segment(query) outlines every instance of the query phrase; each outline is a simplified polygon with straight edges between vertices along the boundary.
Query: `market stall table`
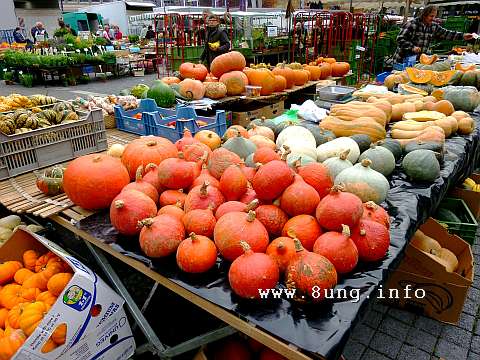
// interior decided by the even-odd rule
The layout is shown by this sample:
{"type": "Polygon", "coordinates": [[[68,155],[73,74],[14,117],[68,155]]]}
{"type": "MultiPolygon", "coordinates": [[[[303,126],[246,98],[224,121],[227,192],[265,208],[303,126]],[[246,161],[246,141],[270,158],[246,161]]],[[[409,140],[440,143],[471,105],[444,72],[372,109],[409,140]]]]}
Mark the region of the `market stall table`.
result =
{"type": "MultiPolygon", "coordinates": [[[[218,263],[216,269],[200,278],[193,278],[181,273],[171,259],[159,261],[143,258],[136,241],[119,236],[111,226],[106,212],[92,213],[77,207],[58,209],[58,213],[48,217],[92,244],[139,271],[235,328],[292,359],[321,358],[338,358],[353,327],[366,309],[370,298],[374,297],[377,286],[385,281],[389,271],[394,269],[401,259],[405,246],[416,229],[436,208],[450,186],[466,176],[480,164],[480,124],[477,116],[477,129],[472,135],[464,137],[456,136],[445,141],[446,154],[440,177],[432,184],[413,184],[407,181],[405,175],[397,170],[390,179],[391,188],[385,204],[393,218],[391,229],[391,244],[388,255],[381,263],[363,265],[338,283],[337,289],[359,289],[361,294],[358,303],[346,298],[326,301],[319,305],[305,306],[294,304],[284,298],[255,303],[240,301],[233,295],[228,284],[226,264],[218,263]]],[[[109,131],[109,141],[117,141],[125,135],[117,131],[109,131]]],[[[9,191],[5,181],[0,184],[4,193],[9,191]]]]}

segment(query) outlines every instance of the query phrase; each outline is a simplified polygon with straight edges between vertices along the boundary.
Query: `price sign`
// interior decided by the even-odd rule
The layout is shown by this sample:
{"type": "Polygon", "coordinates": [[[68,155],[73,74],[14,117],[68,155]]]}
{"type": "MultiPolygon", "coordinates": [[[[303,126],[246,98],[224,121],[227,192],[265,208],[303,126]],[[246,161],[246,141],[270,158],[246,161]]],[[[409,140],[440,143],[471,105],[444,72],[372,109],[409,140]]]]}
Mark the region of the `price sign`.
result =
{"type": "Polygon", "coordinates": [[[278,35],[278,27],[276,26],[268,26],[267,29],[267,37],[277,37],[278,35]]]}

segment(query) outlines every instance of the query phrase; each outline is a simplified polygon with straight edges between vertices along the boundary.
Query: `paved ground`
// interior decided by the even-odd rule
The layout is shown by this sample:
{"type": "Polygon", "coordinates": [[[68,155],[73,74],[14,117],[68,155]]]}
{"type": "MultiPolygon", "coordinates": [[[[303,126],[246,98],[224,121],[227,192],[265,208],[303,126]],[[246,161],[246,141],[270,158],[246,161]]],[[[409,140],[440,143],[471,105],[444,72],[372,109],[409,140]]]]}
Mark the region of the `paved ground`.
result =
{"type": "Polygon", "coordinates": [[[47,87],[41,86],[36,86],[32,88],[27,88],[21,85],[16,84],[7,86],[2,80],[0,83],[0,96],[5,96],[13,93],[17,93],[25,95],[40,94],[47,94],[65,100],[73,99],[79,96],[86,98],[90,95],[102,95],[117,94],[123,89],[130,88],[139,83],[143,83],[150,85],[157,78],[155,74],[148,74],[143,77],[122,77],[114,79],[109,79],[105,82],[98,80],[93,80],[87,84],[81,84],[70,87],[66,87],[53,83],[47,87]]]}
{"type": "MultiPolygon", "coordinates": [[[[442,358],[446,360],[480,360],[480,275],[480,266],[476,268],[474,283],[471,289],[464,307],[460,322],[456,326],[443,324],[437,321],[378,303],[374,304],[363,320],[354,330],[350,340],[345,348],[344,355],[347,360],[426,360],[442,358]]],[[[18,85],[6,86],[2,81],[0,87],[0,95],[7,95],[11,93],[32,94],[48,94],[63,99],[70,99],[80,96],[116,94],[121,90],[142,82],[148,85],[156,78],[155,73],[144,77],[127,77],[107,80],[106,82],[94,81],[88,84],[71,87],[53,86],[28,88],[18,85]]],[[[480,233],[477,233],[476,243],[473,247],[475,263],[480,264],[480,233]]]]}
{"type": "MultiPolygon", "coordinates": [[[[480,360],[480,266],[476,266],[474,283],[470,290],[459,322],[456,326],[444,324],[438,321],[395,308],[389,307],[377,302],[373,305],[371,310],[365,315],[363,322],[356,327],[344,351],[345,360],[430,360],[442,358],[446,360],[480,360]]],[[[480,227],[473,250],[475,263],[480,265],[480,227]]]]}

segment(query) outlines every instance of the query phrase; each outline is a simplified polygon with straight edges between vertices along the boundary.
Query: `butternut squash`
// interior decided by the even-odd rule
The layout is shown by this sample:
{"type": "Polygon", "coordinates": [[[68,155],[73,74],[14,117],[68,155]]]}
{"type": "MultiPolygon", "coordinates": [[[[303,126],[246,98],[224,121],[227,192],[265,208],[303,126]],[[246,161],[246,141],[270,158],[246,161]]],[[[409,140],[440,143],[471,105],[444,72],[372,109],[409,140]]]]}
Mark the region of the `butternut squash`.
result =
{"type": "Polygon", "coordinates": [[[446,116],[445,114],[435,111],[429,111],[423,110],[423,111],[416,112],[418,111],[404,113],[402,117],[403,120],[428,121],[434,121],[445,118],[446,116]]]}
{"type": "Polygon", "coordinates": [[[445,141],[445,135],[442,129],[438,127],[434,126],[430,126],[424,130],[417,136],[413,138],[407,139],[397,139],[403,147],[404,146],[413,141],[417,142],[418,141],[429,141],[438,142],[443,144],[445,141]]]}
{"type": "Polygon", "coordinates": [[[367,98],[367,103],[372,103],[378,108],[382,110],[387,116],[387,123],[389,123],[391,119],[392,109],[392,104],[388,101],[384,99],[379,99],[372,97],[368,99],[367,98]]]}
{"type": "Polygon", "coordinates": [[[386,113],[382,110],[376,107],[372,104],[359,102],[351,102],[347,104],[341,104],[332,106],[330,110],[330,115],[334,116],[346,121],[353,120],[359,117],[368,117],[374,119],[378,123],[384,127],[387,123],[387,117],[386,113]]]}
{"type": "Polygon", "coordinates": [[[337,137],[342,137],[360,134],[364,134],[369,136],[373,142],[386,138],[386,133],[385,128],[374,119],[367,117],[361,117],[348,121],[330,115],[323,119],[319,125],[323,129],[332,131],[337,137]]]}
{"type": "Polygon", "coordinates": [[[423,130],[429,127],[430,126],[434,125],[434,122],[418,122],[411,120],[405,120],[394,123],[391,128],[394,129],[410,131],[418,131],[423,130]]]}
{"type": "Polygon", "coordinates": [[[400,121],[405,113],[411,112],[415,112],[416,111],[415,104],[409,102],[405,102],[407,103],[395,104],[392,107],[392,115],[391,120],[394,121],[400,121]]]}
{"type": "Polygon", "coordinates": [[[423,97],[422,101],[425,103],[426,102],[433,102],[433,103],[437,102],[437,99],[434,97],[430,95],[428,96],[423,97]]]}
{"type": "Polygon", "coordinates": [[[452,134],[455,134],[457,132],[458,128],[458,122],[456,118],[452,116],[448,116],[444,119],[450,121],[451,128],[452,134]]]}

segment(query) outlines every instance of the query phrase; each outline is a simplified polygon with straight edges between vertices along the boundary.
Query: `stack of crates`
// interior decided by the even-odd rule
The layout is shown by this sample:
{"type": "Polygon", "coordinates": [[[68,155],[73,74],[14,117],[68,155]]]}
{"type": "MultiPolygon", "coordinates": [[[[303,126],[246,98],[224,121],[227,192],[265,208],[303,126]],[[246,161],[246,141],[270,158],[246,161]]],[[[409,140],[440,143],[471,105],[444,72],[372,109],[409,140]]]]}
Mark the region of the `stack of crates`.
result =
{"type": "Polygon", "coordinates": [[[197,63],[203,51],[204,47],[202,46],[185,46],[183,49],[183,59],[182,56],[182,47],[170,47],[168,51],[169,51],[168,57],[170,69],[177,72],[181,64],[187,62],[197,63]]]}

